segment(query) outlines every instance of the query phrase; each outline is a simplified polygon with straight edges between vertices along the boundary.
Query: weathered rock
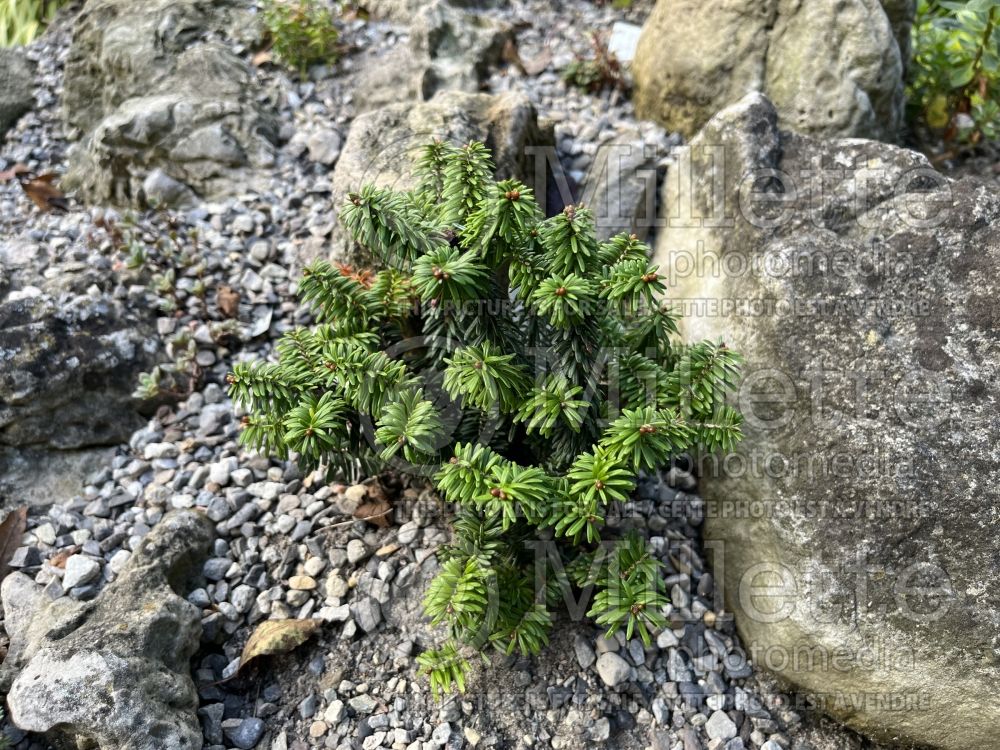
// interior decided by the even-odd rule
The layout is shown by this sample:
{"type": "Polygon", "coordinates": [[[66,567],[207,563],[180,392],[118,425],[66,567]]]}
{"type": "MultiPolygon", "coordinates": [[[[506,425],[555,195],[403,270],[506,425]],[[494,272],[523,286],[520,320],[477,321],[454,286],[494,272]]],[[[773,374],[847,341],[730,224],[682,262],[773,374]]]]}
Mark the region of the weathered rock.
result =
{"type": "Polygon", "coordinates": [[[608,51],[616,57],[620,62],[630,64],[634,61],[641,32],[641,27],[626,22],[618,21],[613,24],[608,41],[608,51]]]}
{"type": "Polygon", "coordinates": [[[0,263],[6,271],[0,289],[0,445],[50,447],[62,450],[124,441],[141,422],[134,410],[132,396],[136,373],[150,368],[154,361],[155,341],[152,305],[141,295],[121,298],[113,293],[116,281],[110,270],[60,258],[45,247],[23,237],[0,243],[0,263]]]}
{"type": "Polygon", "coordinates": [[[34,87],[35,67],[22,50],[11,48],[1,48],[0,53],[0,137],[16,123],[19,118],[34,106],[34,87]]]}
{"type": "Polygon", "coordinates": [[[600,655],[597,660],[597,671],[603,682],[609,687],[613,687],[627,680],[633,670],[626,661],[616,653],[612,652],[605,652],[600,655]]]}
{"type": "Polygon", "coordinates": [[[359,112],[370,112],[383,107],[409,101],[426,101],[442,90],[462,91],[473,93],[480,92],[491,67],[501,61],[504,45],[513,35],[510,25],[482,13],[466,9],[446,0],[417,0],[412,11],[402,12],[402,8],[388,9],[388,16],[409,26],[410,44],[398,46],[386,52],[379,50],[363,50],[356,59],[344,62],[354,70],[348,77],[348,88],[365,93],[354,101],[359,112]]]}
{"type": "MultiPolygon", "coordinates": [[[[402,102],[423,101],[423,84],[426,61],[421,60],[415,61],[411,46],[399,45],[385,52],[377,50],[362,50],[345,85],[349,90],[364,92],[364,96],[356,97],[356,105],[359,113],[371,112],[387,106],[397,105],[402,102]]],[[[344,62],[345,66],[352,63],[344,62]]]]}
{"type": "Polygon", "coordinates": [[[599,238],[604,239],[622,232],[635,233],[641,240],[646,238],[656,219],[656,194],[659,181],[657,161],[663,155],[648,147],[637,129],[629,128],[599,146],[579,189],[581,202],[594,212],[595,227],[599,238]]]}
{"type": "Polygon", "coordinates": [[[144,179],[142,185],[142,193],[147,204],[154,207],[161,206],[171,206],[180,207],[195,203],[196,198],[192,190],[185,184],[171,177],[161,169],[155,168],[144,179]]]}
{"type": "Polygon", "coordinates": [[[0,303],[0,351],[6,353],[4,369],[0,373],[0,442],[10,445],[38,445],[66,449],[117,442],[126,437],[140,422],[132,406],[131,392],[136,372],[141,372],[151,358],[145,348],[144,327],[124,310],[112,305],[85,321],[47,300],[27,299],[14,302],[0,303]]]}
{"type": "Polygon", "coordinates": [[[864,140],[822,141],[778,130],[775,107],[757,93],[716,116],[691,144],[665,194],[673,219],[658,241],[657,260],[672,271],[670,296],[686,313],[683,333],[692,339],[721,338],[747,357],[742,395],[746,437],[739,452],[724,464],[703,463],[707,540],[721,544],[714,557],[741,635],[756,665],[779,672],[830,713],[867,734],[954,750],[991,745],[1000,713],[993,694],[1000,672],[995,646],[1000,610],[1000,544],[994,529],[1000,496],[1000,455],[995,438],[1000,417],[1000,194],[975,180],[948,181],[917,153],[864,140]]]}
{"type": "MultiPolygon", "coordinates": [[[[218,196],[244,189],[256,170],[272,166],[276,127],[272,113],[261,107],[254,75],[247,63],[222,44],[204,40],[205,32],[250,26],[237,1],[209,4],[186,0],[145,0],[138,5],[128,0],[90,0],[79,17],[66,67],[64,106],[67,123],[87,135],[71,152],[66,184],[91,201],[145,205],[144,181],[158,171],[203,196],[218,196]]],[[[167,193],[183,200],[190,196],[182,188],[167,193]]]]}
{"type": "Polygon", "coordinates": [[[84,584],[90,583],[100,575],[101,567],[97,561],[84,555],[74,554],[66,560],[62,584],[68,590],[84,584]]]}
{"type": "Polygon", "coordinates": [[[184,599],[186,580],[207,552],[212,536],[212,524],[199,512],[181,511],[168,514],[138,547],[123,573],[95,600],[80,604],[64,597],[48,603],[35,583],[19,572],[6,578],[1,589],[6,627],[11,638],[10,651],[0,671],[0,684],[7,695],[11,721],[24,730],[50,734],[53,741],[100,750],[196,750],[202,747],[202,732],[197,714],[198,696],[189,672],[189,660],[199,646],[201,610],[184,599]]]}
{"type": "Polygon", "coordinates": [[[110,464],[115,449],[110,447],[86,448],[78,450],[53,450],[18,447],[0,446],[0,508],[10,508],[18,505],[43,506],[66,501],[80,493],[81,479],[110,464]]]}
{"type": "Polygon", "coordinates": [[[806,133],[829,136],[859,136],[895,140],[903,115],[903,59],[895,33],[902,38],[912,17],[912,5],[894,0],[889,3],[892,22],[878,0],[848,0],[836,3],[806,3],[795,0],[739,1],[659,0],[645,25],[633,65],[636,87],[636,104],[638,115],[660,122],[669,130],[692,136],[716,112],[740,99],[747,91],[764,91],[775,103],[784,126],[806,133]]]}
{"type": "Polygon", "coordinates": [[[501,59],[504,44],[513,37],[510,26],[485,15],[460,9],[445,0],[437,0],[426,5],[415,15],[411,27],[411,50],[417,59],[426,58],[426,66],[421,75],[420,87],[423,98],[429,98],[439,91],[448,89],[477,92],[490,67],[501,59]]]}
{"type": "MultiPolygon", "coordinates": [[[[408,23],[421,11],[428,6],[435,4],[438,0],[372,0],[366,3],[366,7],[375,17],[399,23],[408,23]]],[[[479,8],[494,7],[498,5],[498,0],[451,0],[450,4],[455,7],[464,8],[479,8]]]]}
{"type": "MultiPolygon", "coordinates": [[[[479,139],[491,149],[499,178],[517,177],[536,190],[546,191],[547,180],[545,148],[554,149],[552,132],[539,126],[534,108],[526,96],[517,92],[498,95],[440,92],[429,102],[396,104],[358,117],[352,124],[332,177],[333,205],[338,209],[348,194],[368,183],[403,190],[413,187],[412,161],[418,148],[438,138],[460,144],[479,139]]],[[[329,251],[336,259],[352,262],[371,262],[352,243],[340,223],[333,229],[332,242],[323,241],[305,250],[304,259],[309,260],[329,251]]]]}

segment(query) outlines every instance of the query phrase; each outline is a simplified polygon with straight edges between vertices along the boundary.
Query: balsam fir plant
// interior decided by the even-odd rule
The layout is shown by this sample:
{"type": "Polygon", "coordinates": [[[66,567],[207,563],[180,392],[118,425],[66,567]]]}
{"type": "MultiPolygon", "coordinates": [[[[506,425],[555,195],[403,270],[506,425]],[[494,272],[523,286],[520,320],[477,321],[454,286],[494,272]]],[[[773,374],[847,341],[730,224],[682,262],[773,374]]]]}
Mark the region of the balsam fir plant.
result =
{"type": "Polygon", "coordinates": [[[440,568],[423,601],[428,617],[449,631],[444,644],[417,657],[435,692],[464,687],[470,665],[462,654],[493,647],[504,653],[535,654],[543,647],[566,592],[574,588],[595,593],[588,614],[611,633],[621,628],[647,642],[664,621],[665,598],[659,565],[638,535],[605,542],[602,528],[609,506],[627,501],[640,471],[655,471],[683,451],[730,449],[740,436],[741,417],[725,401],[738,376],[739,356],[720,342],[677,343],[676,316],[661,298],[664,287],[659,269],[648,261],[648,248],[632,234],[598,242],[590,210],[572,205],[551,219],[542,215],[529,188],[515,180],[494,181],[490,153],[480,142],[458,147],[437,141],[423,149],[418,165],[419,187],[407,193],[369,186],[349,196],[341,217],[357,241],[385,264],[377,274],[318,261],[304,272],[298,293],[315,315],[316,325],[290,332],[277,344],[278,362],[239,363],[229,377],[232,397],[247,411],[242,439],[247,446],[333,472],[376,469],[388,463],[402,471],[430,473],[441,495],[456,507],[453,542],[439,549],[440,568]]]}

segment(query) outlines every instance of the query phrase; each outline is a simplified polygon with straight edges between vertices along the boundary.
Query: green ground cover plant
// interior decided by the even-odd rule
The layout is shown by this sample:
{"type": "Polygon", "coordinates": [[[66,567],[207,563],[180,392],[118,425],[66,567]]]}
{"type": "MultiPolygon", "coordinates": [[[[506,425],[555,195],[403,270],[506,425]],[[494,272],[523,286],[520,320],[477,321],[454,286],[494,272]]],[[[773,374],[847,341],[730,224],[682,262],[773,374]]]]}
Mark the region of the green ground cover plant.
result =
{"type": "Polygon", "coordinates": [[[264,22],[272,42],[272,52],[276,60],[298,70],[303,76],[311,65],[334,63],[339,57],[339,35],[332,10],[320,0],[264,0],[261,7],[264,22]]]}

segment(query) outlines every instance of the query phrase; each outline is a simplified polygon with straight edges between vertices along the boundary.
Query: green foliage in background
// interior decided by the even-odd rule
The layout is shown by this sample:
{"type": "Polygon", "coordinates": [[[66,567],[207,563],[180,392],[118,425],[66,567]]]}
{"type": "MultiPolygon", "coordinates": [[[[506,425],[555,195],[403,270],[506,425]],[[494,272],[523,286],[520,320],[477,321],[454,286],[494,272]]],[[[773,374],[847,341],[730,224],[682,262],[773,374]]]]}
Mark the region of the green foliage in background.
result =
{"type": "Polygon", "coordinates": [[[271,38],[274,56],[280,62],[296,69],[304,75],[310,66],[335,62],[338,57],[338,44],[339,36],[330,7],[320,0],[263,0],[262,5],[263,19],[271,38]]]}
{"type": "Polygon", "coordinates": [[[562,74],[565,81],[592,94],[598,94],[607,88],[624,92],[631,87],[624,67],[615,54],[608,49],[607,41],[595,31],[590,37],[591,47],[589,55],[577,55],[563,70],[562,74]]]}
{"type": "Polygon", "coordinates": [[[374,274],[318,262],[307,269],[297,291],[316,317],[317,325],[288,332],[277,346],[278,362],[239,363],[229,377],[232,398],[248,412],[241,437],[246,446],[337,474],[362,462],[367,472],[385,468],[432,475],[442,497],[458,508],[452,543],[437,550],[440,569],[424,599],[425,614],[449,631],[448,641],[418,658],[435,692],[464,687],[468,670],[462,648],[534,655],[547,643],[551,624],[573,588],[593,591],[588,614],[610,633],[620,629],[647,642],[664,623],[665,599],[660,564],[637,535],[605,541],[602,531],[609,508],[629,499],[640,471],[655,471],[686,450],[729,450],[740,437],[741,416],[725,401],[738,376],[739,357],[720,342],[686,345],[676,340],[676,316],[661,298],[664,287],[659,269],[648,261],[649,249],[632,234],[598,242],[592,212],[574,205],[545,219],[528,187],[515,180],[494,181],[490,152],[480,143],[459,148],[437,142],[424,148],[418,164],[419,188],[409,193],[368,186],[350,196],[340,215],[356,241],[385,262],[386,269],[374,274]]]}
{"type": "Polygon", "coordinates": [[[971,0],[967,3],[942,0],[920,0],[913,35],[914,54],[909,76],[908,96],[911,118],[918,130],[923,128],[947,142],[966,144],[1000,137],[1000,0],[971,0]]]}
{"type": "Polygon", "coordinates": [[[8,47],[28,44],[42,32],[47,24],[53,20],[58,10],[67,0],[0,0],[0,47],[8,47]]]}

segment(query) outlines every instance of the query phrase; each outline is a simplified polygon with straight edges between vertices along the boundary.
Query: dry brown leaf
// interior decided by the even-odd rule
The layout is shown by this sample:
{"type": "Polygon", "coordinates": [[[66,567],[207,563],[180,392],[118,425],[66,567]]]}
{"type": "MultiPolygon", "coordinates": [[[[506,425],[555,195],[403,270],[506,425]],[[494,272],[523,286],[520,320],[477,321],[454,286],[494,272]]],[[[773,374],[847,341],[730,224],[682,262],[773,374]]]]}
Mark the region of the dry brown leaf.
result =
{"type": "Polygon", "coordinates": [[[65,195],[52,184],[57,176],[53,173],[45,173],[28,179],[19,177],[19,182],[23,191],[42,212],[57,212],[64,213],[69,210],[69,202],[65,195]]]}
{"type": "Polygon", "coordinates": [[[271,49],[258,51],[252,58],[252,64],[257,67],[270,63],[273,59],[273,54],[271,49]]]}
{"type": "Polygon", "coordinates": [[[240,301],[241,297],[240,293],[227,285],[219,286],[216,297],[217,306],[220,312],[227,318],[236,318],[238,315],[240,301]]]}
{"type": "Polygon", "coordinates": [[[365,485],[367,496],[375,501],[388,502],[389,496],[385,488],[380,481],[376,480],[365,485]]]}
{"type": "Polygon", "coordinates": [[[50,566],[62,569],[65,566],[67,559],[78,551],[78,547],[72,546],[51,557],[48,562],[50,566]]]}
{"type": "Polygon", "coordinates": [[[11,572],[10,562],[15,552],[21,545],[26,528],[28,511],[27,507],[23,506],[10,511],[0,526],[0,581],[11,572]]]}
{"type": "Polygon", "coordinates": [[[355,519],[368,521],[381,528],[385,528],[389,526],[391,522],[392,507],[388,502],[383,499],[371,499],[358,506],[354,514],[355,519]]]}
{"type": "Polygon", "coordinates": [[[307,641],[320,627],[322,621],[315,619],[286,619],[282,620],[270,620],[261,623],[250,637],[241,655],[238,671],[243,669],[249,662],[261,656],[290,652],[307,641]]]}

